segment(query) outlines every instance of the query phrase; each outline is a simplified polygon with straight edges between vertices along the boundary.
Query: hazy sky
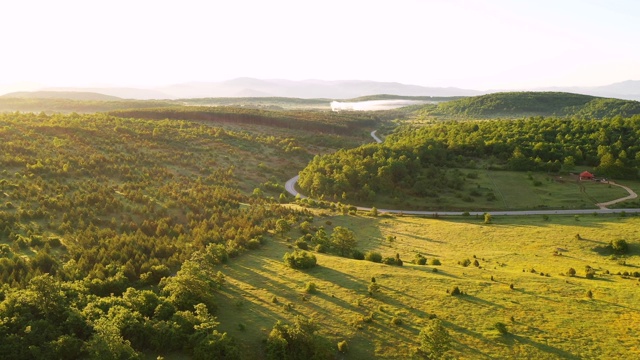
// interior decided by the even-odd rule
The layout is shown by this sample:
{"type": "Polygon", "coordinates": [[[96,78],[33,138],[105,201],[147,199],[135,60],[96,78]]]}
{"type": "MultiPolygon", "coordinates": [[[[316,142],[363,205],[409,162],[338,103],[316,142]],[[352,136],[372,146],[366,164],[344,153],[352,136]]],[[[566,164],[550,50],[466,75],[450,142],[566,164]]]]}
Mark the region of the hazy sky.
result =
{"type": "Polygon", "coordinates": [[[28,81],[54,86],[100,85],[150,86],[191,81],[221,81],[243,76],[260,78],[344,80],[348,79],[390,81],[428,86],[451,86],[483,90],[560,85],[602,85],[630,79],[640,80],[640,1],[630,0],[391,0],[387,1],[315,0],[178,0],[174,1],[154,0],[5,0],[0,3],[0,84],[28,81]]]}

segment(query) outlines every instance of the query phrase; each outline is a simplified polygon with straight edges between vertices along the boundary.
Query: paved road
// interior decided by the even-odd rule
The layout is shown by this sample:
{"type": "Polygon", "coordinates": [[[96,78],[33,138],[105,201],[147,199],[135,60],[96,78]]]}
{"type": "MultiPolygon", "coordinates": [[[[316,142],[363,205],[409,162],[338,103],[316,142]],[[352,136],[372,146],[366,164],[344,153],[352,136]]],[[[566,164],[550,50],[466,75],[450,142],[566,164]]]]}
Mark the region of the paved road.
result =
{"type": "Polygon", "coordinates": [[[376,130],[375,130],[370,133],[370,134],[373,139],[378,143],[382,143],[382,140],[378,137],[377,137],[375,133],[378,131],[376,130]]]}
{"type": "MultiPolygon", "coordinates": [[[[491,215],[498,216],[515,216],[538,215],[573,215],[602,214],[615,214],[623,212],[628,213],[640,213],[640,208],[620,209],[609,209],[605,207],[625,200],[636,198],[637,194],[627,187],[617,184],[612,183],[612,185],[622,186],[631,194],[625,198],[614,200],[606,203],[596,204],[601,207],[598,209],[582,209],[560,210],[534,210],[512,211],[488,211],[491,215]]],[[[461,211],[435,211],[431,210],[427,211],[409,210],[381,209],[377,209],[378,213],[385,213],[428,216],[461,216],[465,213],[461,211]]],[[[308,197],[298,192],[295,187],[300,175],[296,175],[285,183],[285,190],[294,196],[298,196],[302,199],[308,197]]],[[[382,140],[375,135],[377,130],[373,130],[370,134],[377,143],[382,143],[382,140]]],[[[479,212],[469,212],[470,216],[483,215],[487,212],[479,212]]],[[[370,212],[371,208],[365,207],[357,207],[358,210],[370,212]]]]}

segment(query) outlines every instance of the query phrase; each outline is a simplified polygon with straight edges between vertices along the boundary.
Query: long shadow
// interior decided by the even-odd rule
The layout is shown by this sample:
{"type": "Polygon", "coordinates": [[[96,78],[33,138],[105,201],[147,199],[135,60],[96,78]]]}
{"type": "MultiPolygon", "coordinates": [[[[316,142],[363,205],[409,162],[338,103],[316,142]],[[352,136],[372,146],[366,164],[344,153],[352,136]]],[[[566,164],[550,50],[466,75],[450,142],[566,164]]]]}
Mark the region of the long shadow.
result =
{"type": "MultiPolygon", "coordinates": [[[[471,337],[473,337],[483,342],[487,343],[489,341],[484,336],[478,333],[468,329],[455,324],[446,320],[441,320],[444,326],[453,330],[458,333],[461,333],[471,337]]],[[[488,359],[494,359],[487,354],[482,352],[476,348],[473,348],[465,344],[458,342],[457,343],[463,346],[472,351],[475,355],[482,356],[488,359]]]]}
{"type": "Polygon", "coordinates": [[[502,305],[496,304],[472,295],[464,294],[466,295],[456,296],[456,298],[457,298],[463,301],[464,301],[478,305],[488,307],[502,309],[506,308],[502,305]]]}
{"type": "Polygon", "coordinates": [[[542,344],[521,336],[512,334],[507,335],[507,337],[512,339],[523,344],[532,346],[536,348],[541,351],[548,353],[548,354],[557,356],[563,359],[580,359],[580,357],[569,352],[556,347],[545,344],[542,344]]]}
{"type": "Polygon", "coordinates": [[[366,292],[367,288],[365,282],[350,275],[336,270],[331,268],[325,267],[319,265],[305,272],[307,275],[312,276],[325,281],[329,281],[344,288],[351,289],[358,291],[366,292]]]}

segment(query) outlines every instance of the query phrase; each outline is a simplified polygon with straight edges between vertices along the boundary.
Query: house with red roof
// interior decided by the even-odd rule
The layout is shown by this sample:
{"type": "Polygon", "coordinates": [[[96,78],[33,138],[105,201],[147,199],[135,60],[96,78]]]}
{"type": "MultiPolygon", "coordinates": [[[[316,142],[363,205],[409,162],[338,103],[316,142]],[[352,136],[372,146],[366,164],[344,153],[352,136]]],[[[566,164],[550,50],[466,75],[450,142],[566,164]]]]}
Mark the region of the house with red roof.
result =
{"type": "Polygon", "coordinates": [[[594,175],[591,173],[587,171],[585,171],[579,174],[580,181],[581,180],[594,180],[594,175]]]}

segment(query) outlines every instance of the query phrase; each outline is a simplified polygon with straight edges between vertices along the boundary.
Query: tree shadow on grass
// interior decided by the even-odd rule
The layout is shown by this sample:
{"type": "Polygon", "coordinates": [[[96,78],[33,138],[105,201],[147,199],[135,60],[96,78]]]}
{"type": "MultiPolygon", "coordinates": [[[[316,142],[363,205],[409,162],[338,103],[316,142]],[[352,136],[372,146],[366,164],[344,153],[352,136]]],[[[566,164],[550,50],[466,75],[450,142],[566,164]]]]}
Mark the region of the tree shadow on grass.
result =
{"type": "Polygon", "coordinates": [[[320,265],[315,267],[304,272],[308,275],[312,276],[320,280],[331,282],[343,288],[357,291],[358,292],[362,292],[366,291],[366,286],[365,282],[355,277],[328,267],[324,267],[320,265]]]}
{"type": "MultiPolygon", "coordinates": [[[[447,328],[451,329],[457,333],[460,333],[477,339],[485,343],[489,343],[489,339],[485,338],[483,335],[445,320],[441,320],[443,325],[447,328]]],[[[457,344],[469,350],[472,354],[474,358],[481,358],[492,359],[493,357],[481,351],[466,344],[456,341],[457,344]]]]}
{"type": "Polygon", "coordinates": [[[518,342],[525,345],[531,346],[541,351],[557,357],[563,359],[574,359],[578,360],[580,357],[569,352],[553,346],[539,343],[525,337],[513,334],[507,334],[503,336],[503,337],[507,343],[512,342],[510,343],[518,342]]]}
{"type": "Polygon", "coordinates": [[[480,298],[473,295],[465,294],[466,295],[452,296],[463,301],[471,303],[480,306],[494,308],[502,309],[506,308],[502,305],[497,304],[480,298]]]}

